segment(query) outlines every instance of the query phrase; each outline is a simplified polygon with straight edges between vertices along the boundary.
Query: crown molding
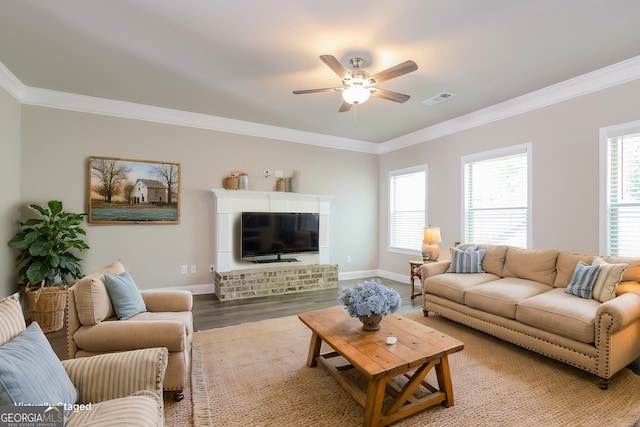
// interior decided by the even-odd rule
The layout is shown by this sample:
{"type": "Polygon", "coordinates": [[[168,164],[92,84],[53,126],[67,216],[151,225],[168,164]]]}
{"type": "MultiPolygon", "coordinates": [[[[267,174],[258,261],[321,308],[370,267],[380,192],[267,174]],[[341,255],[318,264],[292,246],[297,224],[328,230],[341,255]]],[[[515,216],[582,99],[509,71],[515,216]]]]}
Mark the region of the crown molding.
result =
{"type": "Polygon", "coordinates": [[[238,134],[305,144],[372,153],[377,153],[379,145],[369,142],[297,130],[221,117],[166,108],[76,94],[32,87],[25,87],[20,101],[24,104],[132,119],[167,124],[238,134]]]}
{"type": "Polygon", "coordinates": [[[16,99],[21,102],[22,95],[26,86],[0,61],[0,86],[4,89],[16,99]]]}
{"type": "Polygon", "coordinates": [[[640,78],[640,56],[629,59],[559,83],[453,119],[392,139],[380,144],[379,154],[387,153],[486,124],[497,121],[601,90],[640,78]]]}
{"type": "Polygon", "coordinates": [[[203,114],[88,96],[26,86],[0,61],[0,86],[23,104],[96,114],[231,133],[257,137],[374,154],[383,154],[514,116],[640,78],[640,56],[632,58],[571,79],[453,119],[377,144],[365,141],[297,130],[203,114]]]}
{"type": "Polygon", "coordinates": [[[378,145],[370,142],[262,124],[203,114],[114,100],[26,86],[0,61],[0,86],[23,104],[131,119],[196,128],[253,136],[263,138],[376,154],[378,153],[378,145]]]}

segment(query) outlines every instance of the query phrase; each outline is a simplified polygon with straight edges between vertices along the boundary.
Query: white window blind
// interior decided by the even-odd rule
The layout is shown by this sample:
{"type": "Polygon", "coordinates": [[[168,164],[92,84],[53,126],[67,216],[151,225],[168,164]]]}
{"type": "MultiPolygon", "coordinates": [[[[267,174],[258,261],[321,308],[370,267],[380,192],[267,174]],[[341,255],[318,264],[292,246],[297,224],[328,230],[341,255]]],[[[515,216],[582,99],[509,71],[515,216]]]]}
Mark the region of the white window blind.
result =
{"type": "Polygon", "coordinates": [[[390,206],[389,245],[391,250],[405,250],[415,252],[420,251],[426,214],[426,165],[418,169],[391,172],[389,176],[390,206]]]}
{"type": "Polygon", "coordinates": [[[640,133],[609,138],[607,142],[607,235],[608,252],[610,255],[629,256],[640,256],[640,133]]]}
{"type": "Polygon", "coordinates": [[[470,243],[482,243],[503,244],[520,247],[527,247],[528,239],[529,218],[528,173],[528,146],[519,146],[511,149],[493,153],[468,156],[463,159],[464,177],[464,241],[470,243]]]}

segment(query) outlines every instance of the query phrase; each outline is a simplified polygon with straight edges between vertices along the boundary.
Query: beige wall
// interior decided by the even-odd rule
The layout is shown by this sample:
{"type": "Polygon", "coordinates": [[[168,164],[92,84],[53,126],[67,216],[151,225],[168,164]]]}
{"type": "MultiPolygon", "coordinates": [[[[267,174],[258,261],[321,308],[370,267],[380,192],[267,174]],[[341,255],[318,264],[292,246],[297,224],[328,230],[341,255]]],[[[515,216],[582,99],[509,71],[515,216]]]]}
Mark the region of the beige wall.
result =
{"type": "Polygon", "coordinates": [[[302,193],[335,195],[331,207],[330,240],[330,263],[339,264],[341,272],[377,269],[378,180],[378,159],[377,155],[198,129],[24,105],[23,110],[21,197],[23,203],[42,203],[54,198],[62,200],[66,209],[77,212],[86,212],[87,186],[87,157],[100,156],[181,162],[181,223],[177,225],[87,225],[87,239],[90,249],[84,253],[83,271],[90,272],[120,258],[141,288],[151,288],[214,283],[208,269],[211,263],[210,226],[212,199],[209,189],[222,187],[222,180],[232,170],[248,172],[250,190],[271,191],[275,189],[275,177],[264,179],[263,169],[282,170],[287,177],[295,170],[299,172],[302,193]],[[182,264],[197,265],[197,274],[181,275],[180,268],[182,264]],[[352,257],[352,263],[346,263],[347,255],[352,257]]]}
{"type": "Polygon", "coordinates": [[[461,224],[461,156],[526,143],[532,143],[532,248],[565,250],[586,253],[598,253],[599,201],[599,128],[640,120],[640,104],[637,97],[640,92],[640,80],[631,82],[516,116],[382,155],[379,178],[380,192],[380,270],[405,274],[408,269],[407,261],[420,256],[418,250],[415,257],[388,252],[388,216],[386,202],[388,195],[387,172],[426,162],[429,171],[428,220],[430,224],[440,226],[443,240],[441,257],[448,257],[448,248],[462,237],[461,224]]]}
{"type": "Polygon", "coordinates": [[[17,290],[17,275],[14,267],[16,253],[7,246],[7,242],[11,239],[18,229],[18,223],[20,199],[20,139],[21,117],[21,105],[15,98],[0,88],[0,145],[1,149],[0,162],[0,194],[2,198],[0,205],[0,298],[11,294],[17,290]]]}
{"type": "MultiPolygon", "coordinates": [[[[3,197],[6,203],[0,212],[5,242],[14,234],[20,205],[45,202],[53,198],[61,199],[68,210],[86,212],[87,159],[90,155],[180,162],[182,166],[182,209],[180,225],[121,225],[87,226],[90,249],[84,256],[83,268],[87,272],[120,258],[143,288],[165,287],[213,283],[208,268],[211,262],[210,227],[212,202],[208,189],[221,187],[222,180],[232,169],[249,173],[250,189],[267,191],[275,188],[275,178],[263,178],[263,169],[281,170],[289,177],[295,169],[301,176],[301,192],[334,195],[330,227],[331,263],[339,264],[342,275],[358,277],[379,270],[386,276],[399,278],[408,274],[407,261],[419,256],[390,253],[387,249],[387,175],[388,171],[426,163],[429,168],[429,223],[442,227],[444,257],[453,242],[461,238],[461,156],[526,143],[532,143],[532,216],[534,248],[551,248],[589,253],[598,253],[599,197],[598,149],[600,128],[638,120],[637,94],[640,90],[640,81],[634,81],[506,119],[381,155],[334,149],[234,134],[32,106],[22,106],[7,93],[0,91],[0,133],[3,142],[2,173],[3,197]],[[180,275],[180,264],[197,265],[197,274],[180,275]]],[[[4,296],[14,291],[13,254],[2,244],[0,263],[5,279],[0,290],[4,296]]]]}

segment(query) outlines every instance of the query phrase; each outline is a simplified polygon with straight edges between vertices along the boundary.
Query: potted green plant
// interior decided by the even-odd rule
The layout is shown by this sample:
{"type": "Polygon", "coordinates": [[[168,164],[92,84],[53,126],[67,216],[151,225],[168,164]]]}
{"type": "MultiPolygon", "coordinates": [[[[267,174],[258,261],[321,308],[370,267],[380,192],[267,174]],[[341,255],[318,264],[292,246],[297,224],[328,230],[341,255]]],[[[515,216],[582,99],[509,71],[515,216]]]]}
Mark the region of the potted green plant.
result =
{"type": "Polygon", "coordinates": [[[47,208],[32,203],[30,207],[38,213],[39,217],[30,219],[20,223],[20,231],[8,242],[9,246],[18,250],[17,262],[19,283],[24,285],[33,320],[38,322],[45,332],[52,332],[62,328],[66,303],[66,287],[81,277],[80,258],[75,254],[89,248],[81,236],[87,234],[81,227],[84,214],[65,212],[61,201],[48,201],[47,208]]]}

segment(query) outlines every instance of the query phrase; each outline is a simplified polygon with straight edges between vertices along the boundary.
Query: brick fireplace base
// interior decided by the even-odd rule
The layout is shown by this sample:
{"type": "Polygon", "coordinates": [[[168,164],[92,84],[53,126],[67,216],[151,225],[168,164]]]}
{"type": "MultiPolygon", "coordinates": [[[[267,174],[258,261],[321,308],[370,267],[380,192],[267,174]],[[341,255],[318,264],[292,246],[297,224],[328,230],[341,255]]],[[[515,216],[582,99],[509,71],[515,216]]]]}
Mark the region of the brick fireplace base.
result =
{"type": "Polygon", "coordinates": [[[225,272],[215,272],[215,292],[220,300],[231,300],[290,293],[333,288],[338,288],[338,265],[310,265],[294,266],[283,266],[236,270],[225,272]]]}

